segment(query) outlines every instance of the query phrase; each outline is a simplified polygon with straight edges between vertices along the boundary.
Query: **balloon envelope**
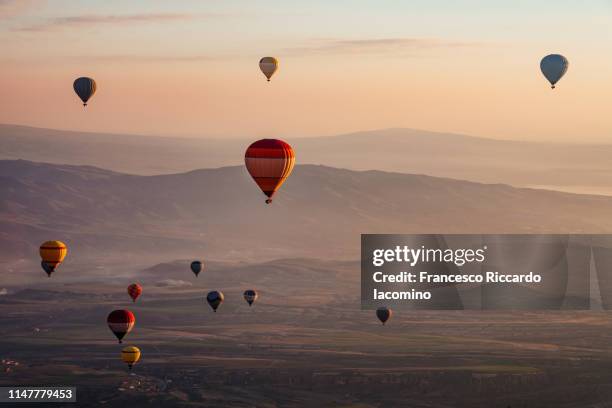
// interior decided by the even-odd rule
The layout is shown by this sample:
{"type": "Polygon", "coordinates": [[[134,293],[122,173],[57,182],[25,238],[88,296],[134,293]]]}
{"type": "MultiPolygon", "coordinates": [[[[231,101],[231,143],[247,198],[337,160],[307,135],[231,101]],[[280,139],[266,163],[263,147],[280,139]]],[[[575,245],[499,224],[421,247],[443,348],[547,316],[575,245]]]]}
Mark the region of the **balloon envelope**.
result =
{"type": "Polygon", "coordinates": [[[39,253],[41,257],[42,261],[41,265],[43,269],[49,275],[56,270],[59,265],[65,258],[67,254],[67,245],[60,241],[47,241],[40,245],[39,253]]]}
{"type": "Polygon", "coordinates": [[[193,261],[190,266],[190,267],[192,271],[196,276],[197,277],[202,270],[203,268],[203,263],[200,261],[193,261]]]}
{"type": "Polygon", "coordinates": [[[543,74],[547,80],[551,83],[551,87],[554,89],[557,82],[563,77],[566,72],[568,68],[569,63],[567,59],[563,56],[558,54],[550,54],[545,57],[541,60],[540,67],[543,74]]]}
{"type": "Polygon", "coordinates": [[[392,310],[387,308],[388,307],[381,307],[376,310],[376,314],[378,318],[382,323],[384,325],[389,319],[392,315],[392,310]]]}
{"type": "Polygon", "coordinates": [[[75,80],[73,84],[73,88],[75,92],[82,101],[84,106],[87,106],[87,103],[92,96],[93,96],[96,91],[97,87],[96,82],[92,78],[86,77],[80,77],[75,80]]]}
{"type": "Polygon", "coordinates": [[[262,57],[259,62],[259,67],[266,77],[268,82],[269,82],[271,78],[278,69],[278,60],[273,57],[262,57]]]}
{"type": "Polygon", "coordinates": [[[142,287],[136,283],[132,283],[134,284],[129,285],[127,289],[128,294],[132,299],[134,303],[141,294],[142,292],[142,287]]]}
{"type": "Polygon", "coordinates": [[[250,289],[244,292],[244,298],[250,306],[256,301],[258,297],[258,293],[254,290],[250,289]]]}
{"type": "Polygon", "coordinates": [[[217,309],[224,300],[224,296],[221,292],[217,291],[212,291],[207,294],[207,295],[206,299],[209,304],[213,310],[215,313],[217,309]]]}
{"type": "Polygon", "coordinates": [[[275,139],[263,139],[252,143],[246,151],[245,156],[245,163],[248,171],[256,183],[268,198],[265,203],[270,203],[273,196],[285,181],[291,173],[295,164],[295,155],[291,146],[287,143],[281,140],[275,139]]]}
{"type": "Polygon", "coordinates": [[[134,364],[139,361],[141,356],[141,352],[139,348],[134,346],[127,346],[122,349],[121,354],[121,358],[128,366],[130,370],[134,364]]]}
{"type": "Polygon", "coordinates": [[[115,335],[121,343],[124,336],[131,331],[135,323],[135,316],[131,311],[127,310],[115,310],[109,314],[107,318],[107,323],[110,329],[115,335]]]}

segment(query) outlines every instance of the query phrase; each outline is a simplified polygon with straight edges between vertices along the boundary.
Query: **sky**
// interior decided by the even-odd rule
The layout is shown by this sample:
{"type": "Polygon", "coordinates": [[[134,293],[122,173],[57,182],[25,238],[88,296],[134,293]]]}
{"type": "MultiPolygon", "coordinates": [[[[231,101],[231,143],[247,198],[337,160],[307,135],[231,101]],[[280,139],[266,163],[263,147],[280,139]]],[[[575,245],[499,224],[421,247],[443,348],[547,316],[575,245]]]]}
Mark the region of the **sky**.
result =
{"type": "Polygon", "coordinates": [[[403,127],[506,139],[612,143],[612,55],[609,51],[612,38],[612,1],[442,0],[340,0],[276,1],[230,0],[217,1],[117,0],[0,0],[0,122],[72,130],[198,137],[294,137],[323,136],[364,130],[403,127]],[[567,73],[553,92],[539,71],[539,60],[549,53],[562,53],[571,62],[567,73]],[[85,110],[72,90],[72,81],[81,75],[95,78],[99,89],[85,110]],[[269,84],[257,67],[261,57],[270,55],[279,58],[279,69],[269,84]]]}

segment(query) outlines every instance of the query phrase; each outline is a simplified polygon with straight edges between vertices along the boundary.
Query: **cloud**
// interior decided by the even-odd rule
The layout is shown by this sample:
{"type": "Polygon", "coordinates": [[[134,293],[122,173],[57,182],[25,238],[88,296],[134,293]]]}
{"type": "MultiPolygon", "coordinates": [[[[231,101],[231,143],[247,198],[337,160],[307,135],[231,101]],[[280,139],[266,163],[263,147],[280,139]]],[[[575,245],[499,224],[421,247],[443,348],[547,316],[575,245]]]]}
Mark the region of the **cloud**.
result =
{"type": "Polygon", "coordinates": [[[369,54],[373,55],[382,54],[400,54],[408,52],[419,51],[442,48],[448,48],[471,47],[483,45],[480,43],[456,41],[451,41],[432,38],[383,38],[379,39],[357,39],[353,40],[339,39],[325,39],[313,40],[311,45],[284,49],[288,54],[295,55],[328,54],[369,54]]]}
{"type": "Polygon", "coordinates": [[[192,283],[185,281],[181,280],[169,279],[168,279],[156,282],[156,286],[161,287],[187,287],[192,286],[192,283]]]}
{"type": "Polygon", "coordinates": [[[99,25],[123,25],[179,21],[183,21],[192,20],[198,18],[210,18],[222,16],[215,14],[200,15],[169,13],[159,13],[155,14],[140,14],[118,15],[90,15],[72,16],[53,18],[34,25],[19,27],[15,29],[16,31],[37,32],[44,32],[53,30],[70,28],[89,27],[99,25]]]}
{"type": "Polygon", "coordinates": [[[0,20],[12,17],[21,13],[30,8],[40,1],[34,0],[0,0],[0,20]]]}
{"type": "Polygon", "coordinates": [[[99,55],[66,57],[76,61],[82,61],[93,62],[91,61],[114,63],[112,62],[125,63],[160,63],[167,62],[174,63],[187,62],[185,63],[194,62],[203,62],[216,60],[218,58],[204,55],[126,55],[99,55]]]}

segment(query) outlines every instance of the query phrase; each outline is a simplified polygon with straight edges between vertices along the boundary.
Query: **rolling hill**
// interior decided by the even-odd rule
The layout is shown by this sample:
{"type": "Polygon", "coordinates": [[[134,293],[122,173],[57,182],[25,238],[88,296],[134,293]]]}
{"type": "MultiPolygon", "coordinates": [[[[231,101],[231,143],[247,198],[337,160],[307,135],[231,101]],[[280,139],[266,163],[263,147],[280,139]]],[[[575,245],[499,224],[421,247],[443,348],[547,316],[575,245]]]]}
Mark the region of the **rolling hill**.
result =
{"type": "MultiPolygon", "coordinates": [[[[573,192],[612,195],[612,145],[547,143],[487,139],[455,134],[440,133],[409,129],[388,129],[354,133],[336,136],[308,138],[293,138],[282,135],[269,135],[284,138],[294,146],[299,164],[318,164],[355,170],[377,170],[421,174],[490,183],[504,183],[516,186],[542,188],[573,192]]],[[[252,138],[232,139],[181,138],[72,132],[10,125],[0,125],[0,159],[22,159],[60,164],[89,165],[132,174],[148,175],[183,172],[199,168],[210,168],[242,164],[245,149],[252,142],[252,138]]]]}
{"type": "Polygon", "coordinates": [[[284,257],[355,259],[359,253],[360,233],[494,233],[579,232],[592,233],[612,231],[612,198],[517,188],[499,184],[485,184],[426,176],[372,171],[360,172],[313,165],[296,166],[294,172],[272,205],[264,205],[264,198],[242,166],[200,170],[185,173],[153,176],[127,175],[91,167],[45,164],[19,160],[0,162],[0,246],[2,260],[31,258],[40,242],[49,239],[62,239],[84,259],[126,260],[132,257],[145,255],[153,261],[190,257],[197,252],[204,252],[211,259],[262,260],[284,257]]]}

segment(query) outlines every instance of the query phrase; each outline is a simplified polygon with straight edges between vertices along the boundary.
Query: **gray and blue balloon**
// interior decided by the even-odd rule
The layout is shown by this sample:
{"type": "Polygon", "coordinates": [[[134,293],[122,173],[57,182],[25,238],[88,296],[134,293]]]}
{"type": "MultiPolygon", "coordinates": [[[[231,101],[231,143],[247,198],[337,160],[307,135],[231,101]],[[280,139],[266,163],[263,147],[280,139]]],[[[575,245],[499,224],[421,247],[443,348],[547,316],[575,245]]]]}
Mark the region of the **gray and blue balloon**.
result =
{"type": "Polygon", "coordinates": [[[564,76],[567,71],[569,63],[567,59],[563,56],[558,54],[550,54],[545,57],[541,60],[540,67],[543,74],[550,83],[552,89],[554,89],[558,81],[564,76]]]}

